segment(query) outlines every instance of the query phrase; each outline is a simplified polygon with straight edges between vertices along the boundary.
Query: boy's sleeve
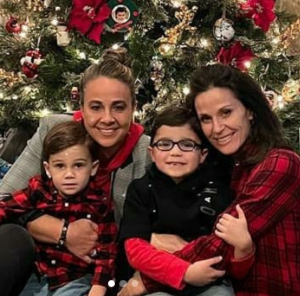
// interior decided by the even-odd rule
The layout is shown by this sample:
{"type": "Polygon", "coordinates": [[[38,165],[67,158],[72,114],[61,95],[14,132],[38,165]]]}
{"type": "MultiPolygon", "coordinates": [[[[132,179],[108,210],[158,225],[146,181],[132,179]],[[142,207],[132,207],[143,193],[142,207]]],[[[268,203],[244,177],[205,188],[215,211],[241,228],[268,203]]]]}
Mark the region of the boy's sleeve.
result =
{"type": "Polygon", "coordinates": [[[117,236],[117,228],[114,217],[114,213],[110,205],[109,208],[106,212],[101,221],[101,223],[98,223],[98,234],[99,232],[98,246],[96,247],[97,255],[95,261],[95,265],[94,274],[92,280],[92,285],[100,285],[108,288],[108,282],[114,278],[115,274],[115,261],[117,253],[117,246],[116,242],[117,236]]]}
{"type": "Polygon", "coordinates": [[[245,257],[240,259],[236,259],[233,257],[232,257],[227,269],[227,273],[233,277],[237,279],[243,279],[249,272],[254,263],[255,259],[255,253],[256,249],[254,243],[253,246],[253,250],[249,255],[245,257]]]}
{"type": "Polygon", "coordinates": [[[30,197],[29,197],[31,193],[30,183],[28,187],[29,188],[22,190],[18,191],[13,194],[11,194],[3,195],[0,199],[0,224],[4,221],[8,221],[16,223],[18,223],[19,219],[23,214],[34,210],[34,206],[31,202],[30,197]]]}
{"type": "Polygon", "coordinates": [[[128,260],[131,266],[135,269],[139,271],[162,284],[174,288],[178,290],[182,290],[185,286],[183,282],[182,274],[186,274],[185,273],[190,264],[187,262],[174,256],[170,255],[163,251],[158,250],[152,246],[149,242],[138,238],[133,238],[125,240],[125,248],[128,260]],[[162,265],[172,265],[175,272],[171,274],[167,274],[163,272],[162,265]]]}

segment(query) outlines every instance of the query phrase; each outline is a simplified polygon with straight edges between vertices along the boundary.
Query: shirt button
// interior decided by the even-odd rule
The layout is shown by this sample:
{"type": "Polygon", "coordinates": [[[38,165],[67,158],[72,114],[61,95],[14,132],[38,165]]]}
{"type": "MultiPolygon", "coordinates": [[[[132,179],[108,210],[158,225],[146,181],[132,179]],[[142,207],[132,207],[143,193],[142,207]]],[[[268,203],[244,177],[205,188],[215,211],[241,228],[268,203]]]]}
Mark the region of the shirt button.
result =
{"type": "Polygon", "coordinates": [[[56,260],[51,260],[51,264],[54,265],[56,264],[56,260]]]}
{"type": "Polygon", "coordinates": [[[63,205],[65,205],[65,207],[69,207],[69,203],[67,202],[63,205]]]}
{"type": "Polygon", "coordinates": [[[152,184],[149,184],[148,187],[152,187],[152,184]]]}
{"type": "Polygon", "coordinates": [[[91,219],[91,214],[87,214],[87,218],[90,219],[91,219]]]}

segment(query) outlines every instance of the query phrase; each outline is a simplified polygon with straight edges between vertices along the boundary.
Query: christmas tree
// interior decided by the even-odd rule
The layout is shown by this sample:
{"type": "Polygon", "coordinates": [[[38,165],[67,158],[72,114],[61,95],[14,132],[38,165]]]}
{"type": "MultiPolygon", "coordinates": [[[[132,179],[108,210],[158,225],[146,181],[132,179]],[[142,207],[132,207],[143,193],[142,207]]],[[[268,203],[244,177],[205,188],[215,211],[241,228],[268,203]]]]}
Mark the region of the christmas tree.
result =
{"type": "Polygon", "coordinates": [[[299,78],[300,34],[299,3],[294,0],[273,1],[269,0],[84,0],[0,0],[0,130],[4,131],[9,127],[15,127],[38,121],[39,117],[49,113],[61,113],[76,109],[79,105],[78,82],[81,74],[92,62],[96,64],[105,48],[122,46],[127,48],[133,62],[133,68],[137,78],[136,89],[138,102],[137,119],[148,127],[155,112],[167,105],[182,103],[188,91],[188,78],[197,65],[218,62],[231,65],[249,73],[260,83],[271,103],[281,119],[287,135],[297,147],[299,139],[300,115],[300,83],[299,78]]]}

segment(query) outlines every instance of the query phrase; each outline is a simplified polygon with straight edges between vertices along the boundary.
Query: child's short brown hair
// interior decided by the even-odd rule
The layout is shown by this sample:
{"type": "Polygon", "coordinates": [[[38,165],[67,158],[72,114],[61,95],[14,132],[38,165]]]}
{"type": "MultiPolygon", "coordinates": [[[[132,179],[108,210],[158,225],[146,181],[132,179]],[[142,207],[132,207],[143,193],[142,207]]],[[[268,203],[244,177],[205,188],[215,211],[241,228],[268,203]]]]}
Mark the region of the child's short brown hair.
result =
{"type": "Polygon", "coordinates": [[[75,121],[71,121],[67,122],[64,122],[56,125],[49,131],[44,140],[43,145],[43,161],[48,161],[51,155],[55,154],[63,150],[75,145],[86,145],[91,154],[92,160],[96,160],[98,157],[98,149],[97,144],[90,136],[87,132],[84,126],[81,122],[75,121]]]}
{"type": "Polygon", "coordinates": [[[159,113],[157,115],[154,120],[154,122],[151,129],[150,136],[151,138],[150,143],[152,146],[153,142],[153,141],[158,129],[162,126],[165,125],[173,127],[177,127],[182,126],[186,124],[189,124],[191,128],[197,135],[201,141],[202,142],[203,142],[203,138],[201,132],[199,123],[197,119],[194,114],[190,112],[187,108],[182,107],[172,106],[173,107],[168,107],[164,109],[159,113]]]}

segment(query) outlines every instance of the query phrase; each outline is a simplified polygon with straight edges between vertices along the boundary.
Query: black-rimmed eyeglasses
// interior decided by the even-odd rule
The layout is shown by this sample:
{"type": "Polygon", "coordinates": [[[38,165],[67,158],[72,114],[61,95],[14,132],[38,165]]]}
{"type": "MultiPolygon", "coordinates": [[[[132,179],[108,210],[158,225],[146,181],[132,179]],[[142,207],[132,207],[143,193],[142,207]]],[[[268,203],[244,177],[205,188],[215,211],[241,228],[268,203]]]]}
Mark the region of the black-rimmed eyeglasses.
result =
{"type": "Polygon", "coordinates": [[[152,144],[152,147],[157,147],[158,150],[163,151],[169,151],[173,149],[174,145],[177,145],[181,151],[186,152],[188,152],[193,151],[197,149],[201,149],[201,145],[191,140],[182,140],[175,142],[171,140],[160,140],[152,144]]]}

